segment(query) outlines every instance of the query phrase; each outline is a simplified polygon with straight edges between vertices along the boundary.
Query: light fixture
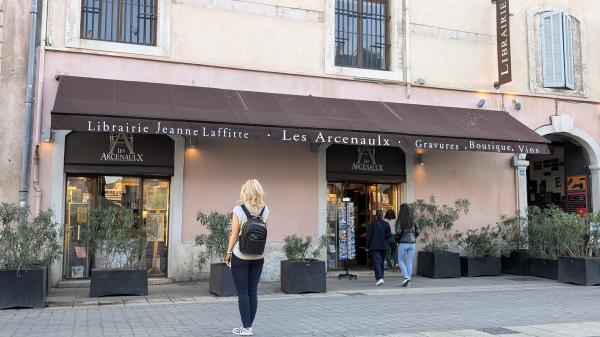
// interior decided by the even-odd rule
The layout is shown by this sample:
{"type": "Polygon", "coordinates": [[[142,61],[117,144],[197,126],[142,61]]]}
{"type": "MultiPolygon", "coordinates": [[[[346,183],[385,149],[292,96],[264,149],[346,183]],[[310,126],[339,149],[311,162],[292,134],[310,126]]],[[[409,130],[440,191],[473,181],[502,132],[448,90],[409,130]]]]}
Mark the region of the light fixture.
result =
{"type": "Polygon", "coordinates": [[[513,101],[514,106],[515,110],[519,111],[520,109],[521,111],[522,105],[519,99],[515,98],[513,101]]]}
{"type": "Polygon", "coordinates": [[[197,138],[192,136],[188,136],[186,139],[186,149],[193,149],[197,147],[197,138]]]}
{"type": "Polygon", "coordinates": [[[41,136],[43,141],[48,142],[52,142],[53,140],[53,133],[51,129],[49,128],[43,128],[41,136]]]}
{"type": "Polygon", "coordinates": [[[425,164],[424,159],[425,161],[425,154],[423,153],[419,153],[417,157],[417,161],[419,165],[424,166],[425,164]]]}
{"type": "Polygon", "coordinates": [[[481,98],[477,104],[478,107],[481,108],[486,104],[486,101],[483,97],[482,100],[481,98]]]}

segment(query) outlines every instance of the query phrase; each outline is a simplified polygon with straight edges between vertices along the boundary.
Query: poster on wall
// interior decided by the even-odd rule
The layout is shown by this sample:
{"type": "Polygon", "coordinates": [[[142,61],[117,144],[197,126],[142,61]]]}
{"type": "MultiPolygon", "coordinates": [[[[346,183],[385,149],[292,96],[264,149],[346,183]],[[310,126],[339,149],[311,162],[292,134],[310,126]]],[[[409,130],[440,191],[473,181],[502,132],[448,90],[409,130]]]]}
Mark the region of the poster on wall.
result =
{"type": "Polygon", "coordinates": [[[147,238],[147,242],[153,241],[157,241],[162,242],[164,235],[164,214],[159,214],[153,213],[155,214],[149,214],[147,220],[147,227],[149,231],[147,238]]]}
{"type": "Polygon", "coordinates": [[[567,211],[573,213],[581,215],[588,215],[587,194],[587,177],[584,175],[579,175],[577,176],[567,176],[567,211]]]}

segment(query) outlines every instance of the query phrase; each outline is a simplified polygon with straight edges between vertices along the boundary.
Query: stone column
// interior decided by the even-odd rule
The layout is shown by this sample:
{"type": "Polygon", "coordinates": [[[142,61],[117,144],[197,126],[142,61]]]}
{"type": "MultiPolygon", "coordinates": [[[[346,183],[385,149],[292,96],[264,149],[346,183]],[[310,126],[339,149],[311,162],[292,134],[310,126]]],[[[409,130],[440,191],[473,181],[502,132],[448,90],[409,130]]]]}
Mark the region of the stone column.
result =
{"type": "Polygon", "coordinates": [[[512,165],[515,169],[517,177],[517,187],[518,191],[517,196],[518,200],[518,211],[521,216],[525,216],[528,207],[527,192],[527,169],[530,161],[526,160],[526,154],[520,154],[513,157],[512,165]]]}
{"type": "Polygon", "coordinates": [[[590,166],[591,186],[591,199],[590,203],[593,212],[600,212],[600,166],[590,166]]]}

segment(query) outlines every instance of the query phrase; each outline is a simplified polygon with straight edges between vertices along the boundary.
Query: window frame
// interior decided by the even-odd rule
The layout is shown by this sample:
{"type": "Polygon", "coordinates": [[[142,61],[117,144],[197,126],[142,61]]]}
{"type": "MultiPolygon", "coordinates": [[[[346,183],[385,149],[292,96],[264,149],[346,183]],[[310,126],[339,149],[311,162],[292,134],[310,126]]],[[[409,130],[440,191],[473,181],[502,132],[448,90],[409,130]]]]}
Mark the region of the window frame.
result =
{"type": "MultiPolygon", "coordinates": [[[[335,0],[335,47],[336,51],[335,56],[335,65],[341,67],[346,67],[384,71],[388,71],[390,67],[390,24],[391,18],[389,14],[390,10],[390,0],[357,0],[357,7],[356,12],[348,8],[342,9],[337,8],[337,0],[335,0]],[[383,58],[383,63],[382,67],[370,66],[367,65],[367,52],[370,50],[363,47],[365,39],[368,39],[367,35],[372,35],[377,40],[383,37],[385,50],[378,55],[383,58]],[[347,56],[347,54],[339,54],[340,47],[338,45],[339,34],[356,35],[356,51],[361,51],[356,54],[356,64],[348,63],[339,60],[340,56],[347,56]],[[370,34],[364,32],[365,17],[370,15],[383,17],[383,23],[384,29],[383,34],[376,35],[379,28],[375,27],[376,34],[370,34]],[[368,12],[365,16],[364,5],[364,1],[374,3],[379,3],[383,5],[383,13],[368,12]],[[356,25],[352,28],[350,23],[346,22],[344,26],[346,30],[339,28],[338,23],[352,14],[356,14],[356,25]],[[343,10],[349,11],[345,14],[337,14],[343,10]]],[[[350,0],[344,0],[348,6],[350,0]]]]}

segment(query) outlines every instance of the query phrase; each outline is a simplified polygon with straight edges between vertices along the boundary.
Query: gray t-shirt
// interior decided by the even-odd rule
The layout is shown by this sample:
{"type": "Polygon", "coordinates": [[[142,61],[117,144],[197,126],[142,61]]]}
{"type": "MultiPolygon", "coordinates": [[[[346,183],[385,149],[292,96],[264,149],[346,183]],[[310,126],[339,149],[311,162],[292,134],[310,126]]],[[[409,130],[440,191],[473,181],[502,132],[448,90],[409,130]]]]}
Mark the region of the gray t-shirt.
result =
{"type": "MultiPolygon", "coordinates": [[[[242,253],[239,249],[239,238],[235,243],[232,253],[237,257],[244,260],[257,260],[263,258],[265,254],[258,255],[250,254],[246,254],[242,253]]],[[[246,215],[241,206],[239,204],[233,208],[233,213],[238,219],[240,223],[240,231],[239,235],[241,235],[242,229],[245,224],[248,220],[246,215]]],[[[269,209],[265,205],[264,210],[262,217],[264,222],[266,223],[269,215],[269,209]]],[[[260,214],[260,209],[257,214],[252,215],[256,215],[260,214]]]]}

